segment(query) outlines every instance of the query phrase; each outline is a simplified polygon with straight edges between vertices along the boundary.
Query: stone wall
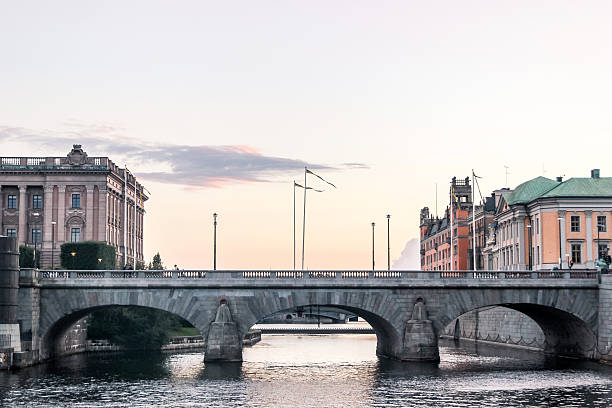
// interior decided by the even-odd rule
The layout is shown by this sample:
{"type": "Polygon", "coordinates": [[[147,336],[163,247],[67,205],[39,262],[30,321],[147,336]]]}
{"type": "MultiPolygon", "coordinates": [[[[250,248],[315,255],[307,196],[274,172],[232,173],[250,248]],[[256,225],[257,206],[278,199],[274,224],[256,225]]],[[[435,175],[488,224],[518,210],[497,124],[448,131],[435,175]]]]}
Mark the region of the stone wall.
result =
{"type": "Polygon", "coordinates": [[[612,363],[612,275],[602,275],[599,296],[599,321],[598,346],[602,361],[612,363]]]}
{"type": "Polygon", "coordinates": [[[523,346],[539,349],[544,349],[545,337],[543,331],[536,322],[524,314],[505,307],[491,307],[489,308],[484,308],[469,312],[456,319],[446,327],[443,334],[448,337],[489,341],[506,344],[523,346]]]}

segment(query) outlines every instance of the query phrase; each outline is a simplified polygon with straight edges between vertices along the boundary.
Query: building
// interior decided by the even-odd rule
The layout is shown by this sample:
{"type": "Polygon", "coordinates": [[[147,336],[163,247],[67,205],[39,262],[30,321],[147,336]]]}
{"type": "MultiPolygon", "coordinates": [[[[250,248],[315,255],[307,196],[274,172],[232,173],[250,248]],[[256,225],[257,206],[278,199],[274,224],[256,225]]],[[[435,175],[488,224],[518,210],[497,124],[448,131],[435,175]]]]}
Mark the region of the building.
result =
{"type": "Polygon", "coordinates": [[[451,215],[450,208],[446,208],[444,217],[440,219],[429,214],[429,208],[425,207],[421,210],[420,221],[420,238],[421,270],[462,270],[471,269],[472,260],[470,239],[472,202],[472,188],[469,181],[469,177],[462,180],[453,177],[449,193],[453,198],[452,212],[453,236],[453,251],[451,260],[451,215]]]}
{"type": "Polygon", "coordinates": [[[102,241],[114,246],[117,252],[117,266],[133,263],[133,258],[143,263],[143,230],[145,209],[144,204],[148,198],[143,187],[127,169],[118,167],[107,157],[89,157],[79,145],[74,145],[67,157],[0,157],[0,234],[18,237],[19,244],[35,247],[40,253],[40,264],[41,268],[59,267],[59,248],[62,243],[89,240],[102,241]]]}
{"type": "Polygon", "coordinates": [[[561,177],[554,180],[543,177],[538,177],[521,184],[513,190],[499,190],[494,222],[490,224],[490,233],[484,253],[490,269],[511,270],[544,270],[556,267],[567,268],[572,264],[575,269],[591,269],[595,267],[595,261],[609,250],[612,237],[610,222],[612,215],[612,177],[601,178],[599,170],[594,169],[589,178],[573,178],[563,181],[561,177]]]}

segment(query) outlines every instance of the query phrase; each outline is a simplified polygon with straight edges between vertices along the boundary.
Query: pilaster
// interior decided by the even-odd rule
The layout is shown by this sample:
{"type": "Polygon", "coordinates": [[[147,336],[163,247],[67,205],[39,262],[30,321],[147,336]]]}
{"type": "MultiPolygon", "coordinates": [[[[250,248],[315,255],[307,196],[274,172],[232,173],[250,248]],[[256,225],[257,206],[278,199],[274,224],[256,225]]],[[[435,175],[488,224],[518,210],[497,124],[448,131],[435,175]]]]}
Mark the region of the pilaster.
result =
{"type": "Polygon", "coordinates": [[[27,185],[19,185],[19,209],[18,220],[19,224],[18,229],[18,245],[25,244],[27,236],[27,194],[26,196],[27,189],[27,185]]]}
{"type": "Polygon", "coordinates": [[[561,218],[560,223],[560,244],[561,242],[560,264],[562,269],[567,267],[566,256],[564,255],[568,252],[567,248],[566,237],[566,211],[558,211],[558,216],[561,218]]]}
{"type": "Polygon", "coordinates": [[[58,203],[57,229],[57,243],[60,244],[65,242],[65,234],[66,228],[65,221],[66,207],[65,209],[66,199],[66,195],[65,193],[66,189],[66,185],[58,185],[58,203]]]}
{"type": "Polygon", "coordinates": [[[43,239],[42,248],[50,248],[52,240],[52,230],[51,225],[52,219],[53,195],[54,185],[44,185],[43,212],[43,221],[42,225],[43,235],[43,239]]]}
{"type": "Polygon", "coordinates": [[[593,227],[592,218],[592,210],[585,210],[586,226],[586,268],[594,268],[593,249],[593,232],[592,225],[593,227]]]}
{"type": "Polygon", "coordinates": [[[523,217],[520,217],[517,221],[517,226],[518,244],[519,242],[518,251],[518,270],[526,270],[525,254],[526,250],[525,239],[525,222],[523,217]]]}
{"type": "Polygon", "coordinates": [[[93,229],[94,222],[93,217],[94,201],[93,199],[94,185],[86,185],[86,215],[85,238],[87,240],[94,240],[93,236],[94,228],[93,229]]]}

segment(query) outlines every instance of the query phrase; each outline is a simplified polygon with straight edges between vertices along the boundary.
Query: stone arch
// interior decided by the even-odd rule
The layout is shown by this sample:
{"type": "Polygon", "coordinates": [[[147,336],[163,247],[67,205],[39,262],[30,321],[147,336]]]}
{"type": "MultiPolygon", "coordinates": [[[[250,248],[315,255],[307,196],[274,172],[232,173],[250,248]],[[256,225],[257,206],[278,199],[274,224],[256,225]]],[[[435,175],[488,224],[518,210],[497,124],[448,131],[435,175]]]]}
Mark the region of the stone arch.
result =
{"type": "Polygon", "coordinates": [[[382,291],[360,292],[354,292],[330,289],[331,290],[296,291],[274,290],[255,292],[252,296],[244,297],[230,297],[228,303],[237,323],[240,335],[244,336],[252,326],[266,317],[283,311],[300,307],[305,308],[312,306],[329,307],[343,310],[363,318],[373,327],[377,337],[377,355],[381,356],[401,359],[403,348],[403,336],[407,313],[402,302],[382,291]]]}
{"type": "Polygon", "coordinates": [[[599,358],[597,350],[598,304],[598,298],[595,291],[592,296],[586,295],[584,291],[577,292],[570,289],[548,289],[544,290],[532,289],[490,289],[486,291],[470,290],[449,292],[447,301],[443,303],[434,321],[434,325],[438,333],[442,333],[445,327],[457,318],[466,313],[486,307],[501,306],[520,312],[532,319],[540,326],[546,339],[544,351],[551,354],[582,357],[593,359],[599,358]]]}
{"type": "Polygon", "coordinates": [[[162,310],[181,317],[194,326],[202,335],[206,335],[210,323],[214,318],[214,309],[208,308],[203,308],[194,314],[194,297],[177,295],[173,289],[141,290],[134,289],[119,291],[100,291],[88,289],[84,290],[63,290],[41,291],[41,301],[40,334],[40,359],[44,360],[65,354],[62,350],[61,343],[70,327],[75,323],[92,312],[99,309],[120,306],[134,306],[162,310]]]}

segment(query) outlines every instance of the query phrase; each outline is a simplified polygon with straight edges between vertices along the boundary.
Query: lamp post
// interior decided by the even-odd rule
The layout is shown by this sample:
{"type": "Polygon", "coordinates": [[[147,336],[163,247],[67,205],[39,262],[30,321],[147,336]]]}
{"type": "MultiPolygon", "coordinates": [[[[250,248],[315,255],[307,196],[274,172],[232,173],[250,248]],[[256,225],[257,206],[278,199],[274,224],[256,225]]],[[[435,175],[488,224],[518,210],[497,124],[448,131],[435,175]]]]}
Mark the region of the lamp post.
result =
{"type": "Polygon", "coordinates": [[[387,233],[388,249],[387,254],[388,266],[388,270],[390,270],[390,216],[391,218],[390,214],[388,214],[386,215],[387,221],[387,233]]]}
{"type": "Polygon", "coordinates": [[[214,229],[214,239],[213,258],[213,270],[216,270],[216,238],[217,218],[217,213],[213,213],[213,217],[214,223],[213,221],[214,229]]]}
{"type": "Polygon", "coordinates": [[[597,258],[598,262],[601,256],[600,249],[600,229],[598,216],[596,216],[597,234],[597,258]]]}
{"type": "MultiPolygon", "coordinates": [[[[34,227],[32,236],[34,243],[34,268],[38,267],[37,266],[36,257],[37,246],[38,240],[38,228],[35,228],[39,225],[37,219],[34,223],[34,227]],[[34,231],[36,231],[36,234],[34,234],[34,231]]],[[[39,217],[40,213],[36,212],[31,214],[33,215],[31,216],[38,217],[39,217]]]]}
{"type": "Polygon", "coordinates": [[[561,224],[562,218],[560,217],[558,217],[559,231],[559,269],[562,269],[562,239],[561,224]]]}
{"type": "Polygon", "coordinates": [[[53,271],[54,267],[54,259],[55,239],[55,231],[56,221],[52,221],[51,223],[52,231],[52,244],[51,253],[52,257],[51,262],[52,263],[51,268],[53,271]]]}
{"type": "Polygon", "coordinates": [[[375,236],[374,232],[375,228],[375,223],[373,222],[371,223],[372,229],[372,269],[374,272],[375,268],[375,242],[374,238],[375,236]]]}
{"type": "Polygon", "coordinates": [[[72,268],[74,271],[74,261],[76,254],[76,252],[71,252],[70,255],[71,253],[72,261],[72,268]]]}
{"type": "Polygon", "coordinates": [[[532,251],[532,227],[531,220],[530,218],[530,222],[527,226],[528,230],[528,236],[529,256],[528,254],[529,258],[528,260],[529,262],[529,270],[532,270],[532,251]]]}

